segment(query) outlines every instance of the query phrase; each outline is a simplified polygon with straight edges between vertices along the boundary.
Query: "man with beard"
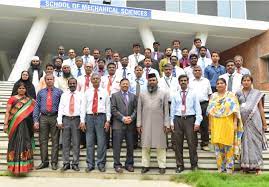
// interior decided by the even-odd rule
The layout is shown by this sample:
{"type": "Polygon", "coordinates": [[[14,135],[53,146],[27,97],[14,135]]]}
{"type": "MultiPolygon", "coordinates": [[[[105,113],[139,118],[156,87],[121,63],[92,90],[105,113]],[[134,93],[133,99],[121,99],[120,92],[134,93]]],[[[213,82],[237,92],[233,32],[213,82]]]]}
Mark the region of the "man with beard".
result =
{"type": "Polygon", "coordinates": [[[175,151],[177,170],[176,168],[176,173],[181,173],[184,169],[183,152],[184,136],[186,137],[189,150],[189,154],[191,166],[191,170],[197,170],[198,157],[197,154],[197,136],[196,132],[199,130],[202,119],[201,110],[199,99],[196,95],[194,91],[188,87],[189,82],[189,78],[185,75],[180,75],[178,79],[179,83],[181,89],[176,92],[173,96],[171,100],[171,127],[173,135],[175,142],[175,151]]]}
{"type": "Polygon", "coordinates": [[[81,111],[83,95],[83,93],[76,91],[77,84],[77,80],[74,78],[70,78],[68,81],[69,90],[65,91],[62,95],[59,106],[57,121],[58,125],[57,124],[58,128],[63,129],[63,135],[62,133],[63,141],[63,166],[61,170],[64,171],[70,169],[70,159],[69,161],[71,145],[72,144],[73,159],[72,164],[72,169],[79,172],[79,167],[80,141],[80,127],[84,126],[80,124],[85,123],[85,113],[81,111]]]}
{"type": "Polygon", "coordinates": [[[66,91],[68,88],[68,79],[72,77],[71,70],[70,66],[68,62],[64,62],[62,65],[63,76],[58,78],[57,77],[57,81],[56,85],[58,85],[58,86],[62,91],[66,91]]]}
{"type": "Polygon", "coordinates": [[[55,77],[62,77],[63,75],[62,67],[63,61],[64,60],[60,57],[56,57],[54,60],[54,69],[55,67],[53,74],[55,77]]]}
{"type": "Polygon", "coordinates": [[[170,127],[169,120],[168,94],[159,89],[158,88],[158,80],[155,74],[153,73],[148,75],[148,88],[147,92],[141,93],[138,100],[137,113],[137,130],[139,134],[141,134],[142,159],[142,168],[141,173],[145,173],[149,171],[150,163],[150,154],[151,148],[156,148],[157,154],[157,159],[159,167],[159,173],[164,175],[166,166],[166,150],[167,146],[166,137],[166,133],[170,127]]]}
{"type": "Polygon", "coordinates": [[[37,93],[38,86],[40,78],[42,77],[44,73],[41,67],[41,63],[39,57],[37,56],[33,56],[33,58],[31,60],[30,68],[28,70],[29,74],[29,78],[33,85],[34,85],[36,92],[37,93]]]}
{"type": "Polygon", "coordinates": [[[198,57],[196,54],[191,54],[190,57],[190,62],[191,62],[190,66],[189,66],[185,68],[184,69],[185,72],[189,79],[194,79],[193,68],[197,65],[198,57]]]}
{"type": "Polygon", "coordinates": [[[243,64],[243,57],[239,55],[237,55],[234,57],[234,61],[236,68],[236,72],[243,75],[247,75],[245,74],[251,75],[251,72],[249,71],[250,70],[242,66],[243,64]]]}
{"type": "Polygon", "coordinates": [[[160,76],[163,76],[164,69],[164,65],[168,63],[172,63],[170,62],[170,58],[172,54],[172,48],[166,48],[165,51],[165,58],[162,59],[159,64],[160,76]]]}

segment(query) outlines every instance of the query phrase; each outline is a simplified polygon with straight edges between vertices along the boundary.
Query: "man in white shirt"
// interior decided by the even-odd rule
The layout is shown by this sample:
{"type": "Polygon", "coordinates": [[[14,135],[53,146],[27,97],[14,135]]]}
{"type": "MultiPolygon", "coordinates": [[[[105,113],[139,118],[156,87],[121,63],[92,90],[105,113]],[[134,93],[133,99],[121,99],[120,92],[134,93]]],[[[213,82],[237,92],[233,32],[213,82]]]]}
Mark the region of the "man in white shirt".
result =
{"type": "Polygon", "coordinates": [[[251,75],[250,70],[246,68],[245,68],[241,65],[243,65],[243,57],[239,55],[236,55],[234,58],[234,60],[236,68],[236,72],[243,75],[247,75],[245,74],[251,75]]]}
{"type": "Polygon", "coordinates": [[[75,66],[75,60],[76,54],[74,49],[69,49],[68,53],[68,57],[70,57],[62,62],[65,63],[70,64],[68,65],[72,68],[71,69],[75,66]]]}
{"type": "Polygon", "coordinates": [[[57,126],[61,129],[63,129],[62,137],[63,143],[63,166],[61,170],[64,171],[70,169],[70,159],[69,161],[71,145],[72,144],[73,159],[72,164],[72,170],[79,171],[79,165],[80,143],[80,127],[82,127],[82,123],[85,123],[85,112],[82,111],[82,101],[83,97],[81,92],[76,91],[77,84],[77,80],[74,78],[70,78],[68,81],[69,90],[65,91],[62,95],[59,106],[58,113],[57,121],[58,125],[57,126]]]}
{"type": "Polygon", "coordinates": [[[93,64],[93,71],[95,72],[98,68],[98,61],[100,58],[101,57],[100,50],[96,49],[94,49],[93,52],[93,57],[92,61],[89,62],[93,64]]]}
{"type": "Polygon", "coordinates": [[[106,138],[105,131],[108,131],[110,127],[111,110],[110,103],[110,99],[107,91],[100,86],[101,79],[98,74],[94,73],[91,77],[91,80],[93,87],[86,90],[83,100],[82,109],[86,114],[86,127],[85,126],[81,129],[86,129],[87,153],[87,161],[86,159],[87,165],[86,172],[90,172],[90,171],[94,170],[95,164],[95,136],[97,140],[97,165],[100,172],[105,172],[106,158],[106,138]]]}
{"type": "Polygon", "coordinates": [[[120,91],[120,79],[115,79],[117,78],[115,74],[116,70],[116,65],[112,62],[107,65],[108,75],[102,76],[101,79],[101,87],[107,91],[110,98],[112,94],[117,92],[120,91]]]}
{"type": "Polygon", "coordinates": [[[180,41],[178,40],[174,40],[173,39],[172,44],[173,49],[172,56],[177,56],[178,60],[180,61],[182,57],[182,51],[180,49],[180,41]]]}
{"type": "Polygon", "coordinates": [[[84,65],[85,74],[84,76],[80,76],[77,80],[78,81],[77,88],[78,91],[84,92],[91,87],[92,87],[91,81],[91,77],[93,70],[93,65],[90,63],[88,63],[84,65]]]}
{"type": "Polygon", "coordinates": [[[113,61],[116,66],[116,69],[121,69],[122,67],[120,60],[120,54],[118,52],[114,52],[113,55],[113,61]]]}
{"type": "Polygon", "coordinates": [[[226,81],[227,87],[226,85],[226,90],[235,93],[241,89],[241,80],[243,75],[236,72],[235,69],[235,64],[233,60],[230,60],[226,62],[226,71],[228,72],[218,77],[220,78],[224,78],[226,81]]]}
{"type": "MultiPolygon", "coordinates": [[[[200,38],[195,38],[193,44],[194,45],[190,51],[189,54],[189,58],[191,54],[196,54],[198,57],[199,53],[199,50],[202,45],[202,42],[200,38]]],[[[211,55],[209,50],[207,49],[206,53],[206,57],[209,58],[211,58],[211,55]]]]}
{"type": "Polygon", "coordinates": [[[135,66],[138,65],[139,62],[145,58],[145,56],[141,54],[140,53],[140,45],[139,43],[135,43],[134,45],[133,43],[133,54],[128,57],[129,62],[128,67],[132,70],[130,71],[134,71],[135,66]]]}
{"type": "Polygon", "coordinates": [[[198,57],[196,54],[191,54],[190,57],[190,66],[189,66],[185,68],[184,69],[185,72],[189,79],[190,80],[192,80],[194,78],[193,71],[193,67],[195,67],[197,65],[198,57]]]}
{"type": "Polygon", "coordinates": [[[94,61],[94,57],[90,55],[90,48],[88,46],[84,46],[82,50],[83,56],[82,57],[84,65],[85,64],[89,63],[94,61]]]}
{"type": "Polygon", "coordinates": [[[206,56],[207,48],[203,46],[201,48],[200,46],[199,53],[200,54],[199,57],[197,64],[198,65],[201,67],[203,74],[201,75],[204,75],[204,71],[207,66],[212,64],[212,62],[211,58],[207,58],[206,56]]]}
{"type": "Polygon", "coordinates": [[[122,80],[120,79],[126,78],[130,81],[132,81],[134,76],[133,73],[133,72],[128,66],[129,60],[128,62],[128,57],[124,56],[123,56],[120,61],[121,62],[121,66],[123,67],[117,69],[115,75],[116,73],[117,80],[122,80]]]}
{"type": "Polygon", "coordinates": [[[144,60],[144,67],[145,65],[144,70],[144,72],[142,76],[143,78],[148,79],[148,75],[152,73],[154,73],[159,81],[160,77],[159,72],[155,69],[151,67],[152,65],[152,63],[151,58],[146,57],[144,60]]]}
{"type": "Polygon", "coordinates": [[[209,80],[203,77],[202,75],[202,71],[201,67],[197,65],[198,66],[194,66],[193,70],[194,78],[190,80],[190,85],[189,83],[190,88],[194,90],[194,91],[197,95],[199,99],[202,113],[203,119],[200,126],[201,142],[201,149],[205,151],[209,151],[210,150],[208,146],[209,142],[208,123],[208,118],[206,114],[208,103],[210,96],[212,93],[211,86],[209,80]]]}
{"type": "Polygon", "coordinates": [[[171,56],[170,61],[171,61],[172,69],[172,76],[176,78],[177,80],[179,76],[183,74],[185,74],[185,72],[182,68],[178,66],[178,58],[175,56],[171,56]]]}
{"type": "Polygon", "coordinates": [[[75,66],[73,66],[72,70],[71,68],[71,72],[73,76],[73,77],[77,79],[78,77],[86,75],[85,74],[85,69],[83,67],[83,59],[81,57],[77,56],[75,59],[75,66]]]}
{"type": "Polygon", "coordinates": [[[158,85],[160,89],[168,93],[169,95],[168,102],[171,102],[171,98],[172,94],[176,92],[179,88],[179,86],[177,78],[172,76],[172,65],[170,64],[165,64],[164,69],[164,75],[161,79],[160,77],[159,83],[158,85]]]}

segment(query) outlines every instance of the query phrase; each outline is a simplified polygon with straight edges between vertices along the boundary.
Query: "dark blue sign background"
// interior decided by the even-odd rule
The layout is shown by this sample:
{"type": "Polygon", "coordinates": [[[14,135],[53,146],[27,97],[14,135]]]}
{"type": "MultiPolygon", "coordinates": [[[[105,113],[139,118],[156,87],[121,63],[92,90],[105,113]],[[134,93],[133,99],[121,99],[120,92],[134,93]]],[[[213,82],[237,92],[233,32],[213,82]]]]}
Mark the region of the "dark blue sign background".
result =
{"type": "Polygon", "coordinates": [[[118,7],[107,5],[92,4],[80,2],[75,2],[56,0],[40,0],[40,8],[58,9],[67,10],[74,10],[79,11],[96,13],[103,14],[115,15],[126,16],[136,17],[145,18],[151,18],[151,10],[134,8],[118,7]]]}

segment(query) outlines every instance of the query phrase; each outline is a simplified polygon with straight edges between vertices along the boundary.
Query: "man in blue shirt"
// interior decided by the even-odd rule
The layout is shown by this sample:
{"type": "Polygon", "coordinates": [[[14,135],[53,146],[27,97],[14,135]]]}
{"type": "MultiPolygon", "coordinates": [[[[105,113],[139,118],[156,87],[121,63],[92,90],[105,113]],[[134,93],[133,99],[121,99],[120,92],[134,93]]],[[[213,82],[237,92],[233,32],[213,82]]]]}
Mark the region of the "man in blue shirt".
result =
{"type": "Polygon", "coordinates": [[[173,134],[175,142],[175,146],[176,164],[177,166],[176,173],[180,173],[184,170],[183,151],[184,135],[186,137],[189,149],[190,160],[191,164],[191,170],[197,170],[197,164],[198,160],[197,151],[197,131],[199,130],[202,119],[201,109],[199,99],[196,95],[193,90],[188,87],[189,81],[187,75],[180,75],[178,79],[181,89],[175,93],[172,97],[171,102],[171,127],[173,134]]]}
{"type": "Polygon", "coordinates": [[[59,130],[56,125],[58,110],[59,105],[61,96],[63,92],[59,89],[54,86],[54,78],[53,74],[45,74],[45,81],[47,87],[39,91],[37,95],[36,103],[33,114],[34,126],[35,129],[39,129],[39,135],[40,147],[41,157],[42,163],[35,169],[41,169],[49,167],[48,150],[48,146],[49,132],[51,135],[52,144],[51,159],[51,165],[53,170],[57,170],[58,157],[59,137],[59,130]]]}
{"type": "Polygon", "coordinates": [[[225,67],[219,64],[220,57],[218,52],[214,51],[213,50],[211,57],[212,55],[212,64],[207,66],[204,71],[204,77],[208,79],[210,82],[211,88],[213,93],[217,91],[216,88],[216,83],[219,76],[226,73],[226,71],[225,67]]]}

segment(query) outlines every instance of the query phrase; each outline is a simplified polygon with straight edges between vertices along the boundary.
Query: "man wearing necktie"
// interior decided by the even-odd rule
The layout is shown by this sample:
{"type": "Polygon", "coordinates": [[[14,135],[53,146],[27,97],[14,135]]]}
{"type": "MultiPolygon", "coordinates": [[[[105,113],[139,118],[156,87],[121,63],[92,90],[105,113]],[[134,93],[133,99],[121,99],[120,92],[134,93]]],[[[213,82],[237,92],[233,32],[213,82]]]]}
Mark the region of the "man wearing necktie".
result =
{"type": "Polygon", "coordinates": [[[173,40],[172,43],[173,51],[172,55],[173,55],[177,56],[178,60],[181,60],[182,56],[182,53],[180,49],[180,41],[178,40],[173,40]]]}
{"type": "Polygon", "coordinates": [[[178,79],[179,83],[181,89],[175,93],[172,97],[171,102],[171,115],[170,113],[171,119],[171,127],[173,134],[175,142],[175,151],[177,170],[176,168],[176,173],[180,173],[184,170],[183,151],[184,140],[184,136],[186,137],[189,149],[189,154],[191,166],[191,170],[197,170],[198,164],[197,166],[198,161],[197,150],[197,134],[196,134],[200,127],[200,124],[202,120],[202,116],[200,104],[199,99],[196,95],[194,91],[188,87],[189,79],[187,75],[180,75],[178,79]]]}
{"type": "Polygon", "coordinates": [[[69,90],[68,90],[63,93],[60,101],[58,115],[57,119],[58,127],[64,131],[62,136],[63,142],[63,166],[61,170],[64,171],[70,169],[70,159],[69,161],[70,154],[71,144],[72,146],[73,157],[72,164],[72,170],[79,171],[79,165],[80,143],[80,128],[82,127],[82,123],[85,123],[85,113],[81,111],[82,103],[82,92],[76,91],[77,85],[77,80],[74,78],[70,78],[68,81],[69,90]]]}
{"type": "Polygon", "coordinates": [[[54,60],[54,73],[53,71],[54,76],[58,77],[62,77],[63,75],[62,69],[63,59],[60,57],[56,57],[54,60]]]}
{"type": "Polygon", "coordinates": [[[160,60],[164,58],[164,53],[160,51],[160,43],[158,41],[154,41],[156,42],[153,42],[153,48],[154,50],[151,54],[151,58],[159,62],[160,62],[160,60]]]}
{"type": "Polygon", "coordinates": [[[109,130],[110,126],[111,111],[110,104],[110,99],[108,94],[106,90],[101,87],[100,86],[101,77],[97,73],[93,73],[91,77],[91,81],[93,86],[86,91],[84,95],[82,107],[82,112],[86,113],[86,127],[84,124],[81,129],[86,129],[86,133],[87,155],[87,160],[86,158],[87,165],[86,172],[89,172],[95,169],[95,136],[97,140],[97,160],[96,164],[100,172],[105,172],[106,158],[106,137],[105,132],[109,130]]]}
{"type": "Polygon", "coordinates": [[[133,165],[134,163],[133,153],[134,145],[134,134],[136,117],[137,97],[133,94],[128,91],[129,89],[130,83],[128,79],[121,79],[120,84],[121,91],[112,94],[111,101],[112,125],[113,133],[113,149],[114,167],[116,172],[121,173],[123,172],[122,168],[122,164],[120,162],[120,156],[122,143],[124,138],[126,140],[127,154],[126,153],[125,169],[130,172],[134,171],[133,165]]]}
{"type": "Polygon", "coordinates": [[[83,76],[85,75],[85,71],[83,67],[83,59],[79,56],[78,55],[75,59],[75,65],[71,70],[71,72],[74,78],[79,78],[77,77],[83,76]]]}
{"type": "Polygon", "coordinates": [[[36,103],[35,108],[33,114],[34,125],[34,129],[39,130],[39,135],[41,159],[42,163],[35,169],[41,169],[49,167],[48,148],[49,134],[51,134],[52,147],[51,154],[51,165],[53,170],[57,170],[59,143],[59,130],[56,125],[57,121],[57,117],[59,104],[62,93],[62,90],[54,87],[54,75],[50,74],[45,75],[46,88],[40,90],[37,95],[36,103]]]}
{"type": "Polygon", "coordinates": [[[199,48],[199,57],[197,62],[197,66],[198,65],[202,68],[202,72],[204,76],[204,71],[206,67],[212,64],[212,62],[211,58],[207,58],[206,56],[207,48],[203,46],[199,48]]]}

